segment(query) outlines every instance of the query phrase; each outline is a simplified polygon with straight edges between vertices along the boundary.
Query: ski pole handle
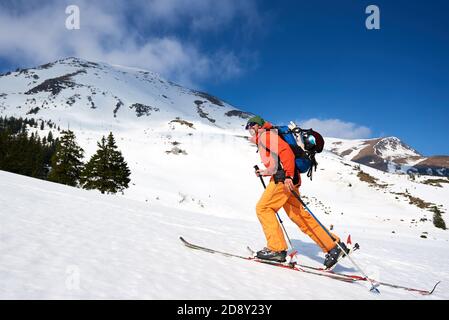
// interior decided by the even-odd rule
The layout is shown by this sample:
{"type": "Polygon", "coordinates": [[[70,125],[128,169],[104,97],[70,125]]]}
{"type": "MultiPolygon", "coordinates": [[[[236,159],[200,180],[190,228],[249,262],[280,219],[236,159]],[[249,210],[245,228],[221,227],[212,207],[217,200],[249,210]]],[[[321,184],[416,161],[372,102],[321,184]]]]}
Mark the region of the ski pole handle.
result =
{"type": "MultiPolygon", "coordinates": [[[[265,190],[266,188],[266,186],[264,181],[261,175],[259,175],[259,177],[264,188],[265,190]]],[[[259,168],[258,165],[255,165],[254,168],[256,172],[260,169],[259,168]]]]}

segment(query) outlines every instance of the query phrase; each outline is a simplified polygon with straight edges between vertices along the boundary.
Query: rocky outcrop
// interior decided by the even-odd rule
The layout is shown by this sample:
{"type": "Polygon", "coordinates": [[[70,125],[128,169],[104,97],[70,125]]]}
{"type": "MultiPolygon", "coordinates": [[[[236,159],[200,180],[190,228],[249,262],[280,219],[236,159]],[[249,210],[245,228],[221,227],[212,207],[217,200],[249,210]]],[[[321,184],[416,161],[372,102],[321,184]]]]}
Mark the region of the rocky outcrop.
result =
{"type": "Polygon", "coordinates": [[[63,89],[68,88],[72,88],[78,85],[72,80],[73,76],[87,72],[84,70],[80,70],[73,73],[67,74],[59,77],[48,79],[24,93],[28,95],[35,94],[41,92],[50,92],[54,95],[58,95],[63,89]]]}

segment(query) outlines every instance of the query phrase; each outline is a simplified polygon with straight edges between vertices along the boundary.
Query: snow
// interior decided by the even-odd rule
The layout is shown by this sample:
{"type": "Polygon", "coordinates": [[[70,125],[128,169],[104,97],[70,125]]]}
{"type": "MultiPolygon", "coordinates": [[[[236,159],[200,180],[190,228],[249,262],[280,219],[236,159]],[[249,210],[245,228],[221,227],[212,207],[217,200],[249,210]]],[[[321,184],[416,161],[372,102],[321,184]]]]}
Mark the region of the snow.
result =
{"type": "MultiPolygon", "coordinates": [[[[267,299],[341,299],[448,299],[447,282],[449,276],[446,266],[449,261],[447,236],[439,236],[438,240],[418,238],[405,228],[397,235],[385,235],[385,226],[372,218],[373,224],[354,219],[358,215],[365,216],[362,212],[340,220],[338,233],[351,228],[353,240],[360,242],[362,248],[354,257],[372,275],[376,275],[378,279],[427,289],[437,280],[445,280],[434,295],[427,297],[397,289],[382,287],[380,296],[368,292],[367,284],[351,284],[221,256],[186,249],[179,240],[179,235],[197,243],[244,255],[246,244],[257,247],[263,244],[260,227],[255,220],[228,218],[157,204],[149,204],[119,196],[104,195],[0,171],[0,187],[1,219],[0,276],[1,282],[0,299],[79,299],[121,298],[126,299],[267,299]]],[[[295,247],[299,249],[304,263],[319,265],[323,258],[316,245],[286,221],[295,247]]],[[[355,273],[349,262],[345,260],[337,271],[355,273]]]]}
{"type": "Polygon", "coordinates": [[[340,154],[351,149],[350,153],[344,155],[344,159],[350,160],[356,156],[362,149],[368,145],[367,140],[361,139],[346,139],[334,138],[326,137],[325,142],[325,150],[331,151],[332,149],[335,153],[340,154]]]}
{"type": "MultiPolygon", "coordinates": [[[[86,154],[86,160],[96,151],[96,142],[111,131],[132,172],[130,188],[122,195],[103,195],[96,191],[87,191],[0,171],[0,299],[91,299],[114,298],[135,299],[370,299],[449,299],[449,232],[433,227],[432,213],[410,204],[406,197],[396,195],[405,192],[442,207],[444,219],[449,208],[448,183],[441,188],[410,180],[407,176],[384,172],[362,165],[360,169],[376,178],[385,188],[371,186],[357,177],[357,164],[327,151],[317,155],[318,169],[311,183],[304,174],[301,192],[313,212],[325,226],[334,225],[334,231],[344,239],[349,235],[362,247],[353,257],[375,279],[429,290],[438,279],[443,281],[434,295],[427,297],[397,289],[381,287],[381,296],[368,293],[367,283],[350,284],[255,263],[191,250],[184,247],[178,239],[181,235],[194,243],[244,255],[247,244],[256,249],[265,246],[265,239],[255,213],[255,205],[263,190],[252,168],[260,161],[255,149],[244,137],[243,118],[224,116],[225,112],[236,109],[230,105],[218,106],[186,89],[172,84],[153,73],[101,64],[73,78],[84,87],[63,89],[55,98],[48,93],[22,94],[44,80],[79,70],[78,60],[66,59],[47,69],[31,69],[41,78],[33,85],[22,73],[0,77],[0,88],[9,95],[0,101],[0,115],[25,117],[27,108],[16,109],[28,99],[35,98],[39,107],[46,100],[49,106],[40,110],[33,118],[52,121],[64,129],[69,125],[86,154]],[[139,102],[161,110],[139,118],[128,106],[139,102]],[[206,101],[203,109],[216,123],[199,116],[194,100],[206,101]],[[194,127],[169,122],[177,117],[191,122],[194,127]],[[70,107],[64,102],[76,93],[81,97],[70,107]],[[114,118],[113,111],[118,97],[124,104],[114,118]],[[175,145],[188,155],[167,154],[175,145]],[[97,107],[92,110],[86,96],[91,96],[97,107]],[[426,231],[427,239],[420,238],[426,231]]],[[[302,263],[321,266],[324,256],[317,246],[285,217],[284,222],[302,263]]],[[[361,148],[365,141],[326,138],[326,146],[338,146],[343,150],[361,148]]],[[[348,260],[344,261],[335,271],[357,273],[348,260]]],[[[44,131],[33,129],[42,137],[50,131],[47,125],[44,131]]],[[[54,138],[59,133],[52,128],[54,138]]]]}

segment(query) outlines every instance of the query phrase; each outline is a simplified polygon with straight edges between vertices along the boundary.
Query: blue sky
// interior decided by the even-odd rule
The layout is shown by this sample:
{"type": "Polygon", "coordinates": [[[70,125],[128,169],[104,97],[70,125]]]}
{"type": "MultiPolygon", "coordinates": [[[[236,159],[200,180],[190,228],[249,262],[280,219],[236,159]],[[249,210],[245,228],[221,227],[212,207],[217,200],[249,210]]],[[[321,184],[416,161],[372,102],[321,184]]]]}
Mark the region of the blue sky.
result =
{"type": "Polygon", "coordinates": [[[276,123],[283,123],[293,120],[306,124],[311,124],[331,135],[354,138],[359,138],[395,135],[425,155],[448,154],[449,84],[449,2],[441,0],[425,1],[355,1],[351,0],[279,1],[244,1],[158,0],[104,1],[15,1],[1,0],[0,5],[0,56],[0,67],[2,71],[38,64],[73,55],[88,59],[138,66],[153,70],[174,81],[207,91],[241,108],[258,114],[276,123]],[[64,28],[65,15],[64,10],[67,4],[78,4],[81,11],[81,30],[69,31],[64,28]],[[365,25],[365,9],[370,3],[380,7],[381,30],[366,30],[365,25]]]}

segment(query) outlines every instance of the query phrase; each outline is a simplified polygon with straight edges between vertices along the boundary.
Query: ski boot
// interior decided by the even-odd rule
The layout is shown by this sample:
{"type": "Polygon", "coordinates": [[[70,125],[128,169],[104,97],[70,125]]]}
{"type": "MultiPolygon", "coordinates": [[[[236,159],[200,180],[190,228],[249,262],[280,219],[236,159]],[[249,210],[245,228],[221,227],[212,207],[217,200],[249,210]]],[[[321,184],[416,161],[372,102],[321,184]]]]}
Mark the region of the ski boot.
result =
{"type": "Polygon", "coordinates": [[[326,269],[330,269],[338,262],[339,258],[343,256],[343,257],[351,251],[346,247],[346,246],[344,242],[339,242],[339,245],[337,245],[331,250],[326,254],[325,258],[324,265],[326,269]]]}
{"type": "Polygon", "coordinates": [[[257,252],[256,256],[258,259],[271,261],[278,262],[282,263],[286,261],[287,251],[281,251],[277,252],[269,250],[268,248],[265,248],[257,252]]]}

